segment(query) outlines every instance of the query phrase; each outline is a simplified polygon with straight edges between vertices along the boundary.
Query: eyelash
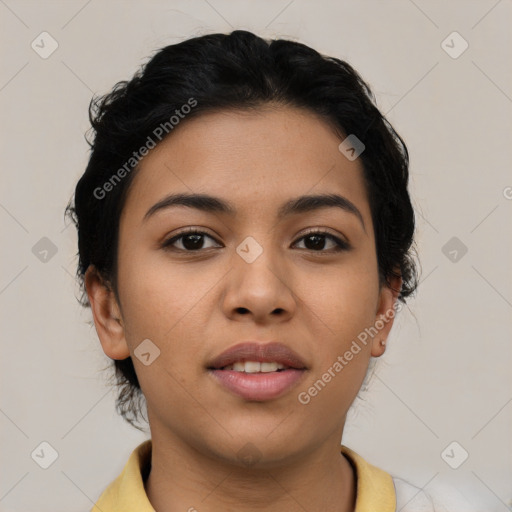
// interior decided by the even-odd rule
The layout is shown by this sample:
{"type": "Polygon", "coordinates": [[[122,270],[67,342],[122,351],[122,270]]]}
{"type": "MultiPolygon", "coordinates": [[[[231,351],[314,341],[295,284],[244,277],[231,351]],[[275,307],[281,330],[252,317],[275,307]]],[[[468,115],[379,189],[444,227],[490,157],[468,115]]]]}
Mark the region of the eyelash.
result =
{"type": "MultiPolygon", "coordinates": [[[[329,254],[333,253],[337,253],[350,250],[351,248],[350,244],[343,240],[327,232],[320,230],[312,230],[303,235],[294,242],[294,246],[298,242],[313,235],[321,235],[332,240],[336,245],[336,247],[329,250],[322,250],[316,251],[312,249],[301,249],[320,254],[325,253],[329,254]]],[[[178,249],[172,246],[175,242],[189,235],[204,235],[218,243],[212,236],[205,232],[193,228],[191,228],[174,236],[162,244],[162,249],[187,253],[200,253],[208,249],[189,250],[183,249],[178,249]]]]}

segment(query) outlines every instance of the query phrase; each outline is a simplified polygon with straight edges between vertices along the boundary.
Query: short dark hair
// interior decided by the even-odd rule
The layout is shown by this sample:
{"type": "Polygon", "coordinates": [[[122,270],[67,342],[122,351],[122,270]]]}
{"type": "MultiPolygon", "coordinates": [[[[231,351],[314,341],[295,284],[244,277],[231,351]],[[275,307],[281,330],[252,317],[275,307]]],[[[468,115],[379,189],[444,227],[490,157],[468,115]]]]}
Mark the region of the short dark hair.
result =
{"type": "MultiPolygon", "coordinates": [[[[75,224],[78,232],[78,261],[77,275],[82,292],[81,305],[89,306],[84,283],[85,272],[91,264],[112,288],[117,298],[117,257],[119,220],[129,187],[137,170],[137,151],[161,132],[172,133],[179,112],[188,112],[184,122],[203,113],[231,109],[251,109],[273,104],[303,108],[325,119],[343,137],[354,134],[366,147],[360,156],[373,220],[380,282],[390,286],[389,278],[401,275],[402,286],[398,297],[402,302],[415,291],[418,282],[413,239],[415,219],[408,191],[409,157],[405,143],[377,108],[371,88],[346,61],[324,55],[303,44],[283,39],[266,40],[248,31],[236,30],[228,34],[215,33],[192,38],[160,49],[129,81],[121,81],[106,95],[91,99],[89,116],[94,134],[88,166],[76,186],[73,203],[67,204],[66,213],[75,224]]],[[[117,411],[135,427],[143,397],[131,357],[113,361],[119,393],[116,403],[117,411]]]]}

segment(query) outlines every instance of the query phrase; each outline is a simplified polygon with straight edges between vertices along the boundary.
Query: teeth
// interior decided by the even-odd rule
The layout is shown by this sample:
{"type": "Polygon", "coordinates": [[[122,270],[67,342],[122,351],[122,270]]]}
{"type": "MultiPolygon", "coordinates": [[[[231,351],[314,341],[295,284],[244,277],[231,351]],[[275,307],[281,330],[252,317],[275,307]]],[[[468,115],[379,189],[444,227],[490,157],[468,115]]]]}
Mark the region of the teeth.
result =
{"type": "Polygon", "coordinates": [[[255,373],[260,372],[261,366],[261,362],[256,362],[248,361],[244,363],[245,368],[241,371],[245,371],[247,373],[255,373]]]}
{"type": "Polygon", "coordinates": [[[232,370],[240,372],[251,373],[257,373],[261,372],[264,373],[273,372],[278,370],[285,369],[285,366],[276,362],[262,362],[262,363],[254,361],[247,361],[243,362],[236,362],[223,368],[226,370],[232,370]]]}
{"type": "Polygon", "coordinates": [[[263,372],[272,372],[277,370],[279,365],[275,362],[264,362],[260,364],[260,371],[263,372]]]}

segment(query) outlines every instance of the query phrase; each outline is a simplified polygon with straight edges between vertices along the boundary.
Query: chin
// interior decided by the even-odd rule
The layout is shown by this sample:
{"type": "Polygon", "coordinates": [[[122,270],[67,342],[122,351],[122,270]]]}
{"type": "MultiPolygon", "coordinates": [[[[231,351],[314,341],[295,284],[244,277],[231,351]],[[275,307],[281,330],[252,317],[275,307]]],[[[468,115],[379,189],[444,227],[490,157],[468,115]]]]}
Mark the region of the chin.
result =
{"type": "Polygon", "coordinates": [[[253,424],[251,432],[245,432],[239,428],[237,432],[229,431],[234,435],[221,443],[209,444],[207,448],[213,457],[231,465],[252,470],[263,469],[267,470],[290,464],[300,456],[301,448],[307,450],[307,442],[294,433],[284,430],[278,433],[267,428],[255,429],[253,424]]]}

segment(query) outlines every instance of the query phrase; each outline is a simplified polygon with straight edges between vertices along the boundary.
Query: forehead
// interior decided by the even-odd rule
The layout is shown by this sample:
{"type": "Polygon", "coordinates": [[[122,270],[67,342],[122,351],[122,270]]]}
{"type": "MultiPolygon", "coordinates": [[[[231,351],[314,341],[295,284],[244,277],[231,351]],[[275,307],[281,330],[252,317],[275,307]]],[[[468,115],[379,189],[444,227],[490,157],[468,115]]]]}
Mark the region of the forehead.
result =
{"type": "Polygon", "coordinates": [[[263,214],[273,209],[277,210],[287,199],[304,195],[334,193],[342,195],[357,205],[364,218],[370,215],[362,165],[358,159],[350,161],[338,149],[341,140],[330,124],[307,110],[287,107],[271,108],[267,107],[256,110],[211,112],[186,120],[142,159],[129,191],[123,214],[142,220],[150,207],[170,193],[205,193],[223,198],[236,206],[237,216],[256,213],[263,214]]]}

